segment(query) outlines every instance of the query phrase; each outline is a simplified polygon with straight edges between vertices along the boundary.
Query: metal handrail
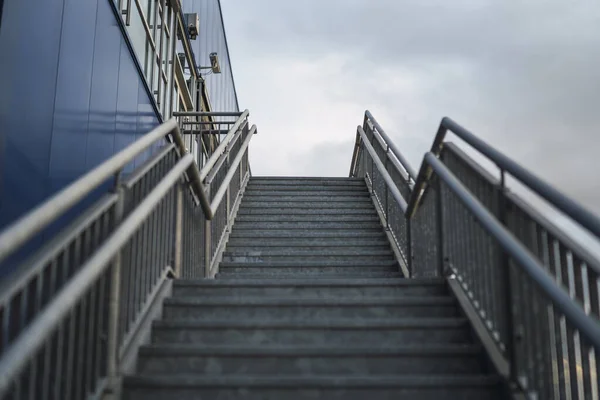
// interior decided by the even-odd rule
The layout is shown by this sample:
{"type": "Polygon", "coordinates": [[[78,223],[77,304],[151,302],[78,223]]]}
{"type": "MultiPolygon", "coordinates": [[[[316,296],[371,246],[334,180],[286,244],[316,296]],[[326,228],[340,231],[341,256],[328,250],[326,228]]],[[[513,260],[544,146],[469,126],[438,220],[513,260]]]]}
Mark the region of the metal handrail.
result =
{"type": "Polygon", "coordinates": [[[369,142],[367,138],[366,134],[361,126],[357,126],[357,133],[362,139],[366,149],[367,149],[383,178],[388,185],[393,197],[398,203],[404,213],[407,211],[407,203],[403,197],[383,164],[379,159],[373,147],[369,142]]]}
{"type": "MultiPolygon", "coordinates": [[[[108,278],[110,282],[106,371],[110,384],[118,373],[121,351],[129,351],[132,341],[166,279],[183,271],[197,276],[199,269],[206,277],[219,256],[221,243],[226,243],[228,229],[235,214],[249,175],[247,156],[248,145],[256,131],[256,126],[247,129],[248,110],[242,112],[217,150],[210,157],[203,169],[205,175],[227,168],[224,178],[219,178],[217,190],[211,198],[210,182],[203,182],[193,155],[187,152],[176,121],[172,119],[156,128],[75,182],[25,217],[0,235],[6,257],[51,223],[113,175],[117,177],[126,165],[158,141],[168,139],[172,141],[133,172],[124,183],[115,179],[115,193],[90,208],[94,210],[101,204],[103,218],[106,212],[112,213],[109,231],[98,237],[97,225],[106,223],[106,219],[92,219],[100,212],[86,212],[86,219],[77,222],[77,230],[82,222],[90,225],[94,243],[89,243],[90,236],[76,239],[75,243],[85,242],[86,255],[71,260],[72,264],[61,264],[59,252],[69,252],[71,235],[64,236],[35,257],[36,263],[14,275],[12,290],[1,296],[4,319],[13,312],[12,299],[34,281],[38,288],[49,274],[71,270],[74,274],[66,276],[41,300],[42,291],[36,292],[35,309],[30,319],[22,319],[11,342],[4,337],[0,362],[0,398],[29,369],[43,347],[48,345],[48,337],[64,327],[65,322],[89,295],[90,291],[104,293],[100,286],[108,278]],[[126,262],[129,268],[147,268],[147,258],[139,258],[139,250],[133,254],[127,249],[131,240],[142,248],[144,243],[161,244],[157,250],[172,249],[156,262],[161,272],[148,279],[141,272],[135,284],[151,289],[144,296],[131,300],[125,293],[132,288],[119,289],[122,280],[121,263],[126,262]],[[144,233],[144,224],[152,213],[166,219],[159,232],[144,233]],[[182,260],[182,255],[192,254],[199,245],[193,238],[204,235],[205,240],[203,253],[205,264],[204,269],[196,256],[182,260]],[[216,217],[227,193],[227,212],[216,219],[217,230],[211,229],[211,219],[216,217]],[[217,251],[210,246],[212,234],[218,239],[217,251]],[[176,237],[165,238],[173,232],[167,224],[175,224],[176,237]],[[224,157],[228,163],[216,163],[224,157]],[[119,317],[121,307],[126,315],[119,317]],[[220,226],[224,217],[226,226],[220,226]],[[186,193],[185,187],[193,189],[186,193]],[[186,229],[191,224],[196,228],[186,229]],[[155,239],[161,234],[164,239],[155,239]]],[[[91,312],[89,321],[105,316],[91,312]]],[[[25,295],[20,302],[23,307],[29,300],[25,295]]]]}
{"type": "Polygon", "coordinates": [[[365,122],[368,120],[374,125],[378,133],[384,140],[389,148],[399,161],[404,169],[406,170],[410,178],[414,181],[417,176],[414,170],[410,164],[405,158],[377,121],[373,116],[369,110],[365,110],[365,122]]]}
{"type": "MultiPolygon", "coordinates": [[[[445,117],[430,152],[425,155],[414,185],[404,196],[394,194],[404,182],[391,179],[387,160],[376,151],[370,141],[376,142],[389,156],[389,138],[367,135],[363,129],[357,129],[357,138],[352,160],[351,176],[363,176],[370,187],[374,202],[380,206],[380,217],[386,229],[393,234],[399,262],[409,261],[407,276],[450,275],[457,283],[457,296],[472,305],[475,310],[469,317],[483,336],[483,342],[494,358],[501,357],[508,363],[509,379],[522,390],[539,389],[541,397],[549,396],[549,392],[563,392],[568,389],[549,386],[537,374],[546,374],[548,366],[544,360],[520,355],[518,346],[535,346],[535,332],[541,332],[539,339],[556,353],[558,363],[568,363],[557,367],[560,381],[564,368],[573,376],[573,369],[583,368],[583,383],[577,382],[574,389],[591,393],[596,372],[587,355],[588,350],[600,355],[600,327],[597,284],[600,262],[573,240],[517,196],[506,190],[504,175],[509,173],[566,214],[593,232],[598,217],[583,221],[590,213],[467,131],[445,117]],[[501,179],[494,183],[486,172],[473,161],[455,151],[444,139],[447,130],[458,131],[458,136],[492,160],[501,170],[501,179]],[[465,234],[465,240],[486,232],[481,239],[469,244],[467,253],[458,238],[465,234]],[[390,197],[404,213],[390,215],[390,197]],[[515,310],[515,301],[524,302],[524,310],[515,310]],[[473,268],[487,256],[491,257],[479,268],[473,268]],[[459,202],[452,202],[447,193],[453,193],[459,202]],[[581,361],[577,361],[576,351],[582,351],[581,361]],[[464,219],[467,214],[475,218],[471,221],[464,219]],[[522,319],[533,314],[534,320],[522,319]],[[512,270],[510,259],[514,262],[516,270],[512,270]],[[550,316],[545,316],[547,310],[553,310],[550,316]],[[401,241],[395,237],[405,234],[401,241]],[[430,265],[438,265],[433,272],[430,265]],[[524,294],[533,303],[528,304],[524,294]],[[564,344],[568,350],[560,350],[564,344]]],[[[541,351],[552,351],[544,347],[541,351]]]]}
{"type": "MultiPolygon", "coordinates": [[[[0,263],[4,260],[22,245],[57,219],[92,191],[120,171],[137,156],[147,149],[158,140],[171,134],[173,140],[182,154],[186,152],[185,146],[175,119],[171,119],[157,127],[127,147],[56,194],[33,210],[14,222],[0,234],[0,263]]],[[[208,217],[212,219],[211,205],[206,195],[202,181],[210,171],[226,148],[228,143],[249,115],[249,110],[239,113],[226,113],[240,117],[239,118],[200,172],[197,167],[188,169],[188,176],[197,196],[201,199],[201,204],[208,217]]],[[[225,113],[215,113],[220,115],[225,113]]]]}
{"type": "Polygon", "coordinates": [[[511,159],[500,152],[448,117],[444,117],[441,122],[432,146],[432,153],[438,154],[448,130],[455,134],[467,143],[494,162],[500,169],[509,173],[551,204],[580,224],[596,236],[600,238],[600,219],[595,215],[548,184],[533,174],[511,159]]]}
{"type": "MultiPolygon", "coordinates": [[[[515,260],[546,295],[564,314],[569,321],[574,325],[576,329],[585,335],[587,340],[594,346],[596,350],[600,351],[600,323],[591,319],[579,305],[573,301],[565,291],[558,287],[555,282],[545,271],[544,267],[526,247],[522,244],[503,226],[497,220],[465,187],[433,153],[429,152],[424,156],[424,163],[430,166],[436,174],[462,202],[483,227],[497,240],[505,251],[515,260]]],[[[425,181],[421,181],[421,185],[425,185],[425,181]]]]}
{"type": "MultiPolygon", "coordinates": [[[[365,113],[363,125],[363,130],[367,129],[368,124],[373,125],[378,136],[377,139],[386,149],[387,156],[396,168],[400,167],[406,171],[407,181],[413,183],[416,179],[417,175],[410,164],[391,140],[380,125],[367,109],[365,113]],[[392,155],[396,158],[394,159],[391,155],[392,155]]],[[[359,154],[360,142],[360,138],[357,132],[355,145],[350,168],[350,176],[354,175],[356,171],[359,154]]]]}
{"type": "MultiPolygon", "coordinates": [[[[92,191],[120,171],[137,156],[148,148],[158,140],[173,132],[179,132],[176,120],[172,119],[155,128],[150,132],[77,180],[13,223],[0,234],[0,263],[4,260],[21,246],[57,219],[92,191]]],[[[183,144],[179,135],[175,134],[174,138],[178,146],[183,144]]]]}
{"type": "Polygon", "coordinates": [[[187,153],[163,179],[160,183],[133,212],[129,215],[111,236],[82,267],[78,273],[71,279],[52,301],[21,334],[0,359],[0,397],[6,393],[11,383],[19,374],[44,343],[59,323],[72,309],[100,275],[108,269],[111,261],[117,252],[127,241],[145,220],[170,188],[188,168],[194,164],[193,156],[187,153]]]}

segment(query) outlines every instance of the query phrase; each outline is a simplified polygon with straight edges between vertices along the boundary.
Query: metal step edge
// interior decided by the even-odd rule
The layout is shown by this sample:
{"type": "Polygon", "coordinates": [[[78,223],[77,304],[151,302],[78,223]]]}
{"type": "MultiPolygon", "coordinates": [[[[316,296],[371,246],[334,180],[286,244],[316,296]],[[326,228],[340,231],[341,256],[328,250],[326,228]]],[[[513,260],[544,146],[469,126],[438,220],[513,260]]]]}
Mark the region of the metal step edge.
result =
{"type": "Polygon", "coordinates": [[[369,287],[388,286],[392,287],[401,286],[417,287],[424,286],[445,286],[445,280],[436,278],[421,278],[381,279],[326,279],[316,280],[300,279],[293,282],[270,279],[251,281],[243,279],[229,278],[225,280],[208,279],[190,280],[184,280],[178,279],[172,283],[177,287],[186,287],[190,286],[199,287],[212,287],[216,286],[233,287],[301,287],[305,286],[310,287],[369,287]]]}
{"type": "Polygon", "coordinates": [[[501,381],[500,376],[483,374],[471,375],[444,375],[432,374],[410,375],[370,376],[345,376],[341,375],[323,376],[282,376],[272,377],[244,375],[212,376],[203,377],[197,374],[146,374],[140,375],[126,376],[123,383],[127,386],[145,386],[163,389],[178,387],[217,387],[230,388],[234,387],[261,388],[324,388],[331,387],[348,389],[370,387],[376,388],[387,387],[399,387],[422,388],[440,387],[453,388],[481,386],[485,387],[498,385],[501,381]]]}
{"type": "Polygon", "coordinates": [[[233,356],[237,357],[252,356],[307,357],[354,357],[358,356],[371,357],[388,357],[417,356],[424,357],[447,356],[479,356],[483,350],[481,346],[475,345],[451,345],[433,344],[426,346],[370,347],[342,347],[320,346],[280,346],[268,345],[259,347],[253,346],[216,346],[176,344],[153,344],[140,347],[140,356],[233,356]]]}
{"type": "Polygon", "coordinates": [[[354,330],[399,329],[464,328],[468,327],[468,319],[459,317],[435,318],[425,318],[404,318],[379,320],[375,319],[364,320],[332,319],[320,322],[308,321],[252,320],[248,321],[244,320],[222,320],[212,319],[207,321],[192,319],[159,320],[153,322],[153,328],[160,329],[233,329],[248,330],[269,329],[292,330],[313,330],[317,329],[338,330],[354,330]]]}
{"type": "Polygon", "coordinates": [[[385,306],[393,307],[414,306],[427,306],[431,307],[440,306],[456,306],[456,302],[454,298],[450,296],[408,296],[386,297],[362,297],[355,299],[331,299],[315,297],[316,298],[295,298],[291,297],[277,298],[267,298],[260,296],[247,296],[240,298],[227,296],[210,298],[199,298],[192,296],[179,296],[165,299],[163,305],[172,307],[205,306],[216,307],[220,306],[229,307],[318,307],[326,308],[341,307],[362,307],[385,306]]]}

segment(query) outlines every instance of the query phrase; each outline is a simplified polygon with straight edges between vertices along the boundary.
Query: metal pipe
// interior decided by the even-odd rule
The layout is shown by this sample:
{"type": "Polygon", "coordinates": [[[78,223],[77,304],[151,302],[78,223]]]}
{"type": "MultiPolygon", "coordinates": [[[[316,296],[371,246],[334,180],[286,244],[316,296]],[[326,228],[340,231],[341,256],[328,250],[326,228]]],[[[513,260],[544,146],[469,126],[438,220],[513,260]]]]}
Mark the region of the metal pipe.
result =
{"type": "Polygon", "coordinates": [[[432,152],[437,154],[448,129],[494,162],[499,168],[504,170],[519,180],[540,196],[580,224],[598,237],[600,237],[600,219],[595,215],[564,195],[560,192],[528,171],[517,163],[483,141],[448,117],[444,117],[442,120],[432,147],[432,152]]]}
{"type": "MultiPolygon", "coordinates": [[[[165,0],[161,0],[160,5],[161,6],[160,15],[161,20],[160,23],[160,37],[158,53],[158,66],[160,75],[158,80],[157,95],[157,101],[159,105],[163,107],[163,117],[164,119],[167,110],[164,110],[165,103],[161,101],[161,96],[163,92],[163,84],[162,80],[163,66],[163,52],[165,32],[166,21],[165,20],[165,13],[166,9],[165,4],[165,0]]],[[[158,21],[154,20],[155,29],[157,29],[158,21]]],[[[156,7],[160,4],[157,2],[156,7]]]]}
{"type": "Polygon", "coordinates": [[[597,351],[600,351],[600,323],[588,316],[578,303],[573,300],[548,274],[545,269],[530,251],[522,244],[504,227],[496,219],[466,188],[433,153],[429,152],[425,156],[424,162],[430,165],[437,175],[462,202],[483,227],[502,247],[516,262],[550,300],[565,316],[569,323],[573,325],[597,351]]]}
{"type": "MultiPolygon", "coordinates": [[[[190,111],[185,111],[173,112],[173,116],[186,116],[207,117],[213,116],[217,117],[220,116],[224,117],[228,116],[233,117],[240,117],[249,110],[246,110],[242,112],[213,112],[195,111],[189,112],[190,111]]],[[[216,121],[212,123],[217,123],[216,121]]]]}
{"type": "Polygon", "coordinates": [[[368,109],[364,112],[366,116],[371,122],[375,127],[378,133],[385,141],[390,147],[395,156],[396,156],[402,165],[402,166],[413,180],[416,180],[417,175],[414,170],[407,161],[402,154],[397,148],[392,141],[372,115],[368,109]]]}
{"type": "Polygon", "coordinates": [[[140,153],[147,149],[159,139],[175,131],[175,137],[179,136],[176,121],[173,119],[162,124],[86,174],[73,183],[56,194],[36,208],[10,225],[0,236],[0,262],[4,260],[20,246],[62,215],[75,204],[86,196],[94,189],[103,183],[132,160],[140,153]]]}
{"type": "Polygon", "coordinates": [[[256,127],[257,126],[253,125],[234,160],[230,166],[229,170],[217,192],[215,195],[211,204],[211,208],[214,214],[217,209],[223,197],[229,186],[229,184],[247,148],[251,139],[252,139],[254,132],[256,132],[256,127]]]}
{"type": "Polygon", "coordinates": [[[399,205],[403,213],[405,213],[407,209],[407,205],[406,201],[401,194],[398,189],[393,180],[384,167],[383,164],[377,155],[373,147],[369,142],[366,136],[366,134],[361,126],[357,126],[357,130],[362,139],[364,145],[370,155],[372,160],[384,179],[385,183],[389,186],[391,194],[399,205]]]}
{"type": "Polygon", "coordinates": [[[249,111],[245,110],[240,116],[234,125],[230,128],[229,132],[219,145],[215,150],[211,156],[207,161],[200,172],[200,177],[202,181],[208,174],[213,166],[217,161],[220,156],[225,150],[228,143],[238,130],[238,129],[242,128],[242,123],[247,123],[246,119],[249,115],[249,111]]]}
{"type": "Polygon", "coordinates": [[[56,296],[6,350],[0,361],[0,397],[4,396],[10,388],[13,381],[23,369],[27,366],[31,359],[47,340],[48,336],[63,320],[94,283],[107,269],[114,256],[133,235],[171,188],[193,162],[193,156],[187,153],[148,195],[142,203],[126,218],[106,241],[68,282],[56,296]]]}

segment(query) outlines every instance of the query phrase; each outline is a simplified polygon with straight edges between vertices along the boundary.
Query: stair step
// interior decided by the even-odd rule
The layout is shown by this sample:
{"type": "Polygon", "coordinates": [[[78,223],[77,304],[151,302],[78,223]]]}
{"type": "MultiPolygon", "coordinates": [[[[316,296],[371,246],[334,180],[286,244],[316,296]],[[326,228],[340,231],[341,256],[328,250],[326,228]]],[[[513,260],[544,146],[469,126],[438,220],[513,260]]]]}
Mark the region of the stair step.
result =
{"type": "Polygon", "coordinates": [[[442,375],[366,376],[356,376],[350,375],[334,376],[270,377],[248,375],[238,376],[200,376],[196,374],[185,374],[174,376],[167,374],[150,374],[124,378],[125,391],[124,400],[154,400],[175,399],[187,400],[205,398],[258,400],[291,399],[342,399],[347,400],[382,399],[406,400],[410,399],[429,400],[448,400],[452,399],[471,400],[489,399],[494,400],[501,398],[499,377],[491,376],[474,375],[446,376],[442,375]]]}
{"type": "Polygon", "coordinates": [[[378,220],[369,222],[339,221],[335,222],[323,221],[298,222],[288,221],[240,221],[235,223],[233,227],[233,231],[238,230],[253,229],[251,230],[266,229],[275,229],[298,230],[314,229],[315,230],[325,229],[330,230],[383,230],[382,226],[378,220]]]}
{"type": "Polygon", "coordinates": [[[295,208],[291,207],[285,208],[244,208],[243,203],[238,212],[238,216],[255,215],[313,215],[317,216],[334,215],[377,215],[374,208],[348,208],[344,209],[330,208],[295,208]]]}
{"type": "Polygon", "coordinates": [[[293,195],[284,195],[286,196],[278,195],[268,196],[266,195],[254,196],[250,194],[244,196],[244,201],[253,202],[309,202],[317,204],[332,202],[340,202],[363,203],[367,204],[371,203],[371,200],[367,193],[360,195],[355,194],[347,196],[343,196],[338,194],[330,196],[314,196],[297,194],[293,195]]]}
{"type": "Polygon", "coordinates": [[[328,260],[324,258],[316,259],[310,259],[303,257],[301,258],[283,259],[275,261],[265,261],[256,263],[242,262],[222,261],[220,264],[221,267],[235,267],[260,268],[267,268],[274,267],[279,268],[324,267],[342,267],[351,268],[351,270],[383,267],[394,268],[398,268],[398,263],[392,259],[387,259],[377,260],[369,258],[367,261],[354,258],[347,260],[328,260]]]}
{"type": "Polygon", "coordinates": [[[265,272],[256,271],[253,269],[248,272],[236,269],[231,271],[220,271],[216,277],[220,279],[223,278],[230,279],[232,276],[240,279],[263,279],[267,278],[271,279],[292,280],[302,280],[311,279],[315,280],[328,279],[362,279],[373,278],[377,279],[384,278],[395,279],[404,277],[402,273],[398,271],[362,270],[345,271],[342,273],[331,272],[331,271],[324,272],[319,269],[301,274],[299,274],[293,271],[277,269],[269,270],[265,272]]]}
{"type": "Polygon", "coordinates": [[[407,296],[441,296],[446,295],[448,291],[444,281],[437,279],[350,279],[343,278],[333,279],[297,279],[293,280],[261,279],[253,280],[239,279],[234,275],[230,278],[193,280],[174,280],[173,285],[173,297],[189,296],[209,298],[218,297],[226,295],[232,298],[246,298],[246,296],[257,296],[283,298],[290,296],[297,298],[376,298],[396,295],[407,296]]]}
{"type": "Polygon", "coordinates": [[[227,259],[231,260],[235,258],[246,258],[251,259],[255,258],[280,257],[300,257],[301,261],[312,260],[316,258],[347,257],[358,257],[353,259],[355,260],[359,257],[370,257],[374,260],[379,257],[388,258],[393,254],[389,248],[382,249],[369,247],[364,248],[360,247],[343,247],[339,248],[321,247],[306,250],[293,247],[284,248],[276,247],[267,251],[255,250],[243,250],[239,249],[233,250],[228,250],[223,253],[223,260],[227,259]]]}
{"type": "Polygon", "coordinates": [[[373,204],[369,198],[364,199],[360,198],[352,201],[320,201],[316,202],[310,201],[284,201],[272,200],[268,201],[242,200],[241,205],[242,209],[258,208],[262,209],[269,208],[290,208],[297,209],[299,208],[310,209],[366,209],[373,210],[373,204]]]}
{"type": "Polygon", "coordinates": [[[227,249],[234,251],[241,249],[255,249],[260,250],[270,248],[276,248],[280,247],[284,248],[303,249],[317,249],[321,248],[336,249],[340,249],[348,247],[376,248],[389,249],[391,245],[382,234],[380,237],[368,238],[337,238],[333,237],[329,238],[257,238],[253,239],[236,237],[229,240],[227,244],[227,249]]]}
{"type": "Polygon", "coordinates": [[[376,214],[352,214],[348,215],[344,214],[325,214],[321,215],[313,214],[310,215],[306,214],[288,214],[286,215],[238,215],[235,220],[235,223],[246,222],[265,222],[269,221],[278,222],[316,222],[320,223],[327,222],[372,222],[379,223],[380,219],[376,214]]]}
{"type": "Polygon", "coordinates": [[[231,254],[242,255],[240,254],[253,255],[261,254],[265,255],[286,254],[298,252],[298,256],[311,253],[318,254],[330,254],[334,253],[339,254],[364,254],[378,252],[389,252],[391,248],[389,244],[378,241],[363,245],[358,243],[352,244],[341,244],[331,245],[327,243],[308,245],[304,245],[300,242],[297,246],[283,243],[276,244],[260,243],[260,245],[252,245],[248,244],[240,245],[236,243],[228,243],[227,248],[231,254]]]}
{"type": "Polygon", "coordinates": [[[481,348],[474,346],[448,345],[444,346],[440,345],[385,348],[375,346],[341,347],[299,346],[294,347],[272,346],[251,347],[245,346],[219,346],[171,345],[167,344],[142,347],[138,358],[138,372],[142,374],[183,374],[214,375],[249,374],[263,376],[278,376],[343,375],[366,376],[394,374],[473,374],[482,369],[480,354],[481,348]]]}
{"type": "Polygon", "coordinates": [[[454,300],[450,297],[414,297],[340,299],[321,299],[296,298],[266,299],[258,297],[241,299],[229,298],[218,298],[210,299],[187,297],[173,298],[165,300],[163,310],[165,320],[195,319],[210,320],[215,318],[222,319],[238,319],[242,318],[257,319],[268,319],[284,321],[305,320],[303,319],[320,320],[334,318],[357,318],[366,319],[370,318],[429,317],[452,317],[457,316],[457,309],[454,300]]]}
{"type": "Polygon", "coordinates": [[[310,186],[305,185],[299,186],[280,186],[258,185],[253,184],[247,186],[244,193],[250,195],[255,195],[294,196],[298,195],[315,196],[323,195],[330,196],[349,196],[364,195],[369,196],[370,194],[366,185],[356,186],[320,186],[322,185],[310,186]]]}
{"type": "Polygon", "coordinates": [[[237,238],[312,238],[316,239],[323,238],[337,238],[341,239],[350,238],[386,238],[381,225],[375,229],[365,230],[366,229],[356,230],[323,229],[308,231],[304,230],[273,229],[258,231],[234,228],[230,235],[230,239],[237,238]]]}
{"type": "Polygon", "coordinates": [[[363,178],[333,177],[329,177],[325,178],[321,177],[252,177],[249,182],[249,184],[273,185],[293,185],[297,186],[302,185],[316,186],[321,185],[359,185],[357,186],[366,185],[363,178]]]}
{"type": "Polygon", "coordinates": [[[246,187],[244,194],[244,196],[294,196],[296,195],[322,197],[349,196],[370,196],[369,192],[366,187],[354,186],[346,187],[342,186],[332,187],[309,187],[299,188],[291,186],[285,187],[251,186],[251,185],[246,187]]]}
{"type": "Polygon", "coordinates": [[[467,320],[462,318],[409,318],[377,320],[373,319],[364,320],[352,318],[348,319],[331,318],[327,320],[315,321],[273,321],[266,319],[259,320],[251,319],[201,321],[203,320],[178,320],[153,322],[152,343],[193,343],[199,345],[207,345],[220,344],[257,346],[270,344],[287,345],[307,345],[336,346],[355,345],[359,343],[387,347],[414,344],[426,345],[435,343],[454,344],[458,343],[467,344],[470,340],[470,333],[467,320]]]}

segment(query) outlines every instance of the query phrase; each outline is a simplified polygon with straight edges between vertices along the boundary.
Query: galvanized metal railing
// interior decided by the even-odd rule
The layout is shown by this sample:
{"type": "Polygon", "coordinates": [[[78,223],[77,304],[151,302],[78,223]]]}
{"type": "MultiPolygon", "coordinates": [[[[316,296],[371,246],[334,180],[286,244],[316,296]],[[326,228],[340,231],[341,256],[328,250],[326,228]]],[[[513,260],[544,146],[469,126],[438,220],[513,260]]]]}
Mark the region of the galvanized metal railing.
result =
{"type": "Polygon", "coordinates": [[[171,276],[188,277],[214,275],[218,260],[249,177],[248,144],[257,127],[248,128],[248,110],[237,114],[229,132],[221,138],[200,170],[188,151],[175,118],[164,123],[69,186],[0,234],[0,261],[16,251],[40,231],[66,213],[71,206],[108,181],[114,180],[111,190],[22,266],[3,286],[0,296],[0,398],[21,399],[76,399],[99,396],[116,388],[122,365],[138,339],[142,325],[171,276]],[[125,177],[122,171],[133,160],[157,146],[161,147],[131,174],[125,177]]]}
{"type": "Polygon", "coordinates": [[[427,153],[413,186],[410,172],[407,179],[397,184],[389,172],[391,166],[381,161],[399,151],[389,144],[389,137],[369,135],[370,126],[381,129],[367,111],[364,126],[357,129],[357,142],[350,175],[364,177],[372,191],[376,205],[380,205],[383,222],[398,237],[407,237],[406,241],[399,241],[399,251],[408,265],[407,276],[447,276],[451,285],[473,310],[472,321],[481,327],[482,340],[500,361],[497,365],[513,385],[534,398],[546,399],[599,399],[600,342],[599,261],[529,204],[507,189],[505,175],[509,174],[570,218],[597,236],[600,232],[598,218],[447,118],[443,119],[431,151],[427,153]],[[499,166],[499,177],[495,178],[453,144],[444,140],[448,129],[499,166]],[[393,207],[400,209],[403,213],[391,213],[393,207]],[[379,152],[372,142],[378,143],[379,152]]]}

